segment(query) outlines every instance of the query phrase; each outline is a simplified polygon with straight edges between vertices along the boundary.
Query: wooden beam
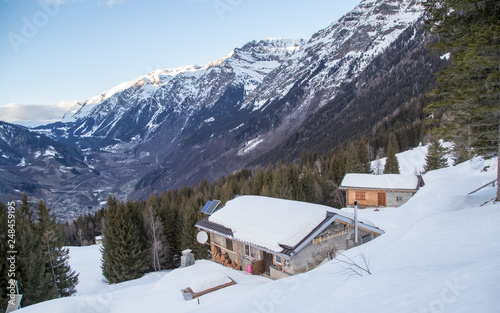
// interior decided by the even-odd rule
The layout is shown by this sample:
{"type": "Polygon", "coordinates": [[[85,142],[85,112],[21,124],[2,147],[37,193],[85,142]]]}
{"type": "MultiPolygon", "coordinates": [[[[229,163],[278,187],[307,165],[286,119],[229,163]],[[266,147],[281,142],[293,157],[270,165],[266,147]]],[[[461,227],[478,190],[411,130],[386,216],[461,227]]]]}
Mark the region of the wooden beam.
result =
{"type": "MultiPolygon", "coordinates": [[[[360,229],[364,231],[368,232],[375,235],[376,237],[380,235],[380,234],[377,233],[364,228],[358,225],[358,229],[360,229]]],[[[353,227],[355,226],[351,224],[340,220],[336,220],[335,222],[338,222],[346,225],[352,227],[353,227]]]]}
{"type": "Polygon", "coordinates": [[[241,264],[240,251],[239,246],[240,248],[240,243],[236,241],[233,241],[233,246],[235,242],[236,244],[236,262],[239,267],[241,264]]]}

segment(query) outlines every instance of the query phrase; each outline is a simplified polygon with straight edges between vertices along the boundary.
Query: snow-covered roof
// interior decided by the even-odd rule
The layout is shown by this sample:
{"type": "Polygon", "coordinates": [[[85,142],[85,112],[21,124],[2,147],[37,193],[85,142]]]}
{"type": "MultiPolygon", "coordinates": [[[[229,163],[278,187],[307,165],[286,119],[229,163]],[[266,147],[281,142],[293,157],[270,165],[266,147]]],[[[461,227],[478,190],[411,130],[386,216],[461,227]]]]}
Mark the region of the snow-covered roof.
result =
{"type": "Polygon", "coordinates": [[[239,196],[227,202],[225,206],[209,216],[208,220],[198,223],[198,227],[217,231],[217,226],[226,230],[220,232],[221,235],[232,237],[239,241],[247,243],[277,252],[283,251],[285,247],[295,247],[300,243],[328,218],[336,215],[346,220],[353,220],[352,214],[331,207],[310,203],[259,196],[239,196]]]}
{"type": "Polygon", "coordinates": [[[414,175],[388,174],[379,175],[350,173],[351,174],[346,174],[340,186],[341,189],[371,189],[394,190],[418,190],[419,180],[418,176],[414,175]]]}

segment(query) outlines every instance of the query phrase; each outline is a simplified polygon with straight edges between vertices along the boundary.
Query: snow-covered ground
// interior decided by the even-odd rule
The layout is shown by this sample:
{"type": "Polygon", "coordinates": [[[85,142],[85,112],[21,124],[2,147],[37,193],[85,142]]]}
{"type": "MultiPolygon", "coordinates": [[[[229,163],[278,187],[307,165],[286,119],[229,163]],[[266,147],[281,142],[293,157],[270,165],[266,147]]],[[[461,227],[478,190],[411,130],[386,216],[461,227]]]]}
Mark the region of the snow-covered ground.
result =
{"type": "Polygon", "coordinates": [[[369,209],[360,210],[359,215],[385,230],[385,234],[362,246],[348,250],[344,254],[362,265],[361,253],[368,259],[371,274],[353,275],[344,264],[334,259],[309,272],[276,281],[230,269],[208,261],[197,261],[195,265],[187,268],[149,274],[140,279],[110,286],[104,283],[101,276],[99,246],[70,248],[70,263],[80,274],[79,294],[69,298],[57,299],[25,308],[19,312],[53,313],[92,312],[256,312],[260,313],[281,312],[416,312],[475,312],[488,313],[500,313],[500,205],[487,202],[496,196],[496,187],[487,187],[471,196],[467,194],[497,177],[496,159],[491,160],[467,162],[451,167],[430,172],[424,175],[426,185],[402,207],[377,210],[369,209]],[[180,291],[198,278],[216,272],[231,277],[237,284],[200,297],[200,304],[195,300],[185,301],[180,291]]]}

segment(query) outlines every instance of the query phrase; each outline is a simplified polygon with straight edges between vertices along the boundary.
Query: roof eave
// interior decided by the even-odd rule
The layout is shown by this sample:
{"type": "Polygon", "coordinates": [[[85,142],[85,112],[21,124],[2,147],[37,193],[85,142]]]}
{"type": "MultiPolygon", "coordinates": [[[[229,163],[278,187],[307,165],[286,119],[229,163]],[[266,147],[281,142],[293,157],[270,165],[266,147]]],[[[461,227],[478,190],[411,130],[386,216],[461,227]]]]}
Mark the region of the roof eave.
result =
{"type": "Polygon", "coordinates": [[[395,191],[416,192],[418,191],[418,188],[414,189],[398,188],[391,188],[373,187],[363,187],[345,186],[339,186],[339,189],[343,190],[352,189],[372,190],[376,190],[395,191]]]}
{"type": "Polygon", "coordinates": [[[265,247],[241,240],[237,238],[232,235],[225,234],[213,229],[196,224],[195,227],[221,236],[238,242],[252,247],[266,252],[271,254],[279,256],[285,259],[290,259],[291,257],[290,255],[284,254],[280,252],[274,251],[265,247]]]}

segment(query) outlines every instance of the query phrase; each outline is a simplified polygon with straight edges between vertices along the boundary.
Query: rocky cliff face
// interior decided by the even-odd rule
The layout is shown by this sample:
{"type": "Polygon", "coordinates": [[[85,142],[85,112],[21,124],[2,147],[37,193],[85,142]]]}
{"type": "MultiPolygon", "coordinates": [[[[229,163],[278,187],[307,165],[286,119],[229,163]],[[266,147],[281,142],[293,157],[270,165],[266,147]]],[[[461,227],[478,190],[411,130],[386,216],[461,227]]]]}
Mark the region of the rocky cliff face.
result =
{"type": "Polygon", "coordinates": [[[240,48],[236,48],[228,55],[205,66],[186,66],[175,69],[158,70],[132,81],[124,83],[86,101],[80,109],[70,118],[66,120],[68,127],[63,133],[51,130],[56,139],[65,138],[82,148],[101,148],[114,144],[135,141],[147,141],[163,124],[177,120],[183,120],[181,129],[172,129],[176,133],[189,127],[198,127],[204,123],[216,123],[218,112],[231,114],[233,110],[238,110],[246,95],[254,90],[268,73],[277,67],[303,44],[302,40],[267,39],[251,42],[240,48]],[[231,97],[232,107],[215,106],[225,97],[231,97]]]}

